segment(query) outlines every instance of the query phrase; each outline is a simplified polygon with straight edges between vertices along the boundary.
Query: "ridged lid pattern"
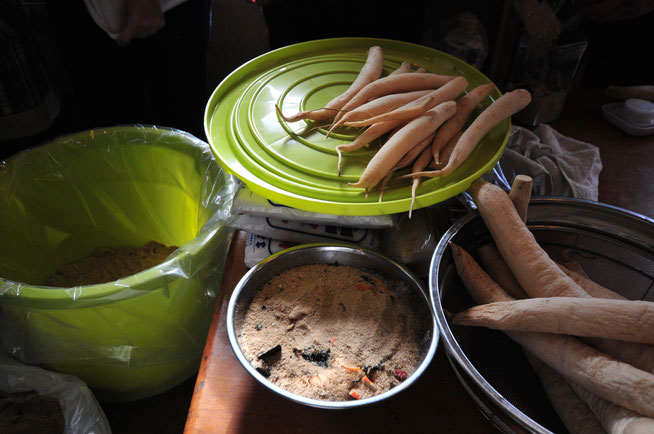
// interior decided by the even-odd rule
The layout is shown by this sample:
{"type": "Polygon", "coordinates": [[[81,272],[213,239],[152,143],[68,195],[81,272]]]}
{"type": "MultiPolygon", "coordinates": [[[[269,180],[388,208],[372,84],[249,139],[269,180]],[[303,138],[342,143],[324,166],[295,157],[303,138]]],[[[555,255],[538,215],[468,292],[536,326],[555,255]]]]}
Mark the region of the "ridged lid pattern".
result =
{"type": "MultiPolygon", "coordinates": [[[[411,201],[410,180],[391,181],[384,192],[383,201],[379,202],[379,186],[366,196],[364,189],[347,186],[348,182],[356,181],[380,143],[375,143],[361,150],[344,154],[340,177],[337,172],[336,145],[351,142],[356,136],[358,129],[341,130],[326,137],[326,125],[310,121],[286,122],[276,113],[276,104],[287,117],[301,110],[320,108],[344,91],[357,76],[366,59],[368,47],[375,45],[382,47],[384,54],[384,75],[388,74],[406,60],[415,68],[422,66],[430,72],[452,75],[463,75],[469,82],[468,90],[491,80],[466,63],[444,53],[419,45],[396,41],[364,38],[337,38],[301,43],[269,52],[248,62],[237,69],[218,85],[208,103],[205,115],[205,128],[210,145],[221,165],[247,184],[252,191],[282,204],[304,210],[340,215],[378,215],[408,211],[411,201]]],[[[462,167],[450,175],[436,179],[424,178],[419,189],[415,209],[448,199],[466,189],[472,181],[492,168],[499,158],[508,138],[510,123],[507,119],[486,135],[479,147],[462,167]]],[[[481,105],[486,106],[501,95],[497,88],[481,105]]]]}

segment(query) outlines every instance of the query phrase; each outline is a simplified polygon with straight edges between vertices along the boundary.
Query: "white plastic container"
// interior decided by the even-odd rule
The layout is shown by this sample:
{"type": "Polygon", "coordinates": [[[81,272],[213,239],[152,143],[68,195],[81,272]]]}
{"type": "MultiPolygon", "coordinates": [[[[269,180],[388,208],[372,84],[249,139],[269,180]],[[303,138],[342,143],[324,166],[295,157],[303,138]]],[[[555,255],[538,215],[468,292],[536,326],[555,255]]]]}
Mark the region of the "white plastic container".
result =
{"type": "Polygon", "coordinates": [[[643,99],[631,98],[623,102],[610,103],[602,106],[602,117],[622,130],[631,135],[638,136],[650,135],[654,133],[654,103],[643,99]]]}

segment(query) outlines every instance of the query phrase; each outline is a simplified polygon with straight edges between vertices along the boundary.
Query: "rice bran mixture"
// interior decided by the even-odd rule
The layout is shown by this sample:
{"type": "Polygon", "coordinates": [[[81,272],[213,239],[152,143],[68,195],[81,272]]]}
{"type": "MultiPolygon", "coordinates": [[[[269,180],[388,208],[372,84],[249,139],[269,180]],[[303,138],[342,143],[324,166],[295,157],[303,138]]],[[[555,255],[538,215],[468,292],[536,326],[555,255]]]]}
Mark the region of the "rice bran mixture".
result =
{"type": "Polygon", "coordinates": [[[419,362],[421,336],[418,335],[417,321],[408,305],[377,275],[344,265],[305,265],[288,270],[271,279],[255,296],[245,315],[243,323],[237,330],[238,343],[251,364],[278,386],[297,394],[314,399],[340,401],[365,398],[387,391],[404,380],[396,368],[411,376],[419,362]]]}
{"type": "Polygon", "coordinates": [[[72,287],[110,282],[148,269],[162,263],[178,246],[166,246],[153,240],[142,246],[134,247],[102,248],[96,251],[87,257],[73,263],[65,264],[46,280],[45,285],[57,287],[72,287]]]}

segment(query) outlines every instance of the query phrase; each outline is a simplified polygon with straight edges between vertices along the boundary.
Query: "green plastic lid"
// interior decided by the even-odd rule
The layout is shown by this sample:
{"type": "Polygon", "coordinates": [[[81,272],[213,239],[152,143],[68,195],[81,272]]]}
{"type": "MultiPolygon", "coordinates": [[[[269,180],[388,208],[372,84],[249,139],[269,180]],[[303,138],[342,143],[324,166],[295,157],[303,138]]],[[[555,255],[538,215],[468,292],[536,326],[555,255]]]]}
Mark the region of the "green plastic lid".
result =
{"type": "MultiPolygon", "coordinates": [[[[390,40],[366,38],[337,38],[306,42],[274,50],[251,60],[234,71],[216,87],[207,105],[205,115],[205,129],[209,143],[217,159],[224,168],[245,183],[252,191],[278,203],[303,210],[337,215],[382,215],[408,211],[411,203],[411,179],[395,179],[388,183],[380,203],[378,186],[366,195],[365,189],[348,186],[348,182],[355,182],[381,143],[372,143],[368,148],[344,154],[340,177],[337,172],[337,154],[334,146],[353,141],[360,130],[353,129],[331,134],[327,139],[324,124],[311,121],[286,122],[276,113],[275,104],[280,107],[286,117],[302,110],[320,108],[347,89],[357,76],[367,57],[367,51],[373,45],[381,46],[384,54],[384,76],[394,70],[404,61],[410,62],[414,68],[423,67],[430,73],[465,76],[468,90],[491,81],[467,63],[445,53],[420,45],[390,40]]],[[[508,118],[490,131],[464,164],[451,174],[437,178],[424,178],[418,190],[414,209],[431,205],[452,197],[467,189],[474,180],[491,170],[501,155],[508,139],[511,124],[508,118]]],[[[473,116],[502,94],[496,89],[482,103],[473,116]]]]}

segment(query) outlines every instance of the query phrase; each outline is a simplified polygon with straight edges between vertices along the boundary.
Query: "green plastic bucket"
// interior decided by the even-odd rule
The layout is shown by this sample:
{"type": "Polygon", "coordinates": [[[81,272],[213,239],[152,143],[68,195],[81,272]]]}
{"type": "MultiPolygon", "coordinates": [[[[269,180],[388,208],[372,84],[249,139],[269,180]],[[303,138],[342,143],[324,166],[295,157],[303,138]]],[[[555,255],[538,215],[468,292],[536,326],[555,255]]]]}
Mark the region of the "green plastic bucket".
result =
{"type": "Polygon", "coordinates": [[[0,230],[3,242],[0,251],[0,335],[5,350],[25,363],[40,364],[51,370],[74,375],[85,381],[101,401],[129,401],[158,394],[186,380],[197,371],[222,275],[231,234],[228,226],[236,180],[221,169],[206,143],[182,131],[144,126],[121,126],[87,131],[62,137],[12,157],[0,165],[0,230]],[[150,241],[179,246],[163,263],[142,272],[109,283],[67,288],[41,286],[46,278],[62,265],[80,259],[103,247],[140,246],[150,241]]]}

